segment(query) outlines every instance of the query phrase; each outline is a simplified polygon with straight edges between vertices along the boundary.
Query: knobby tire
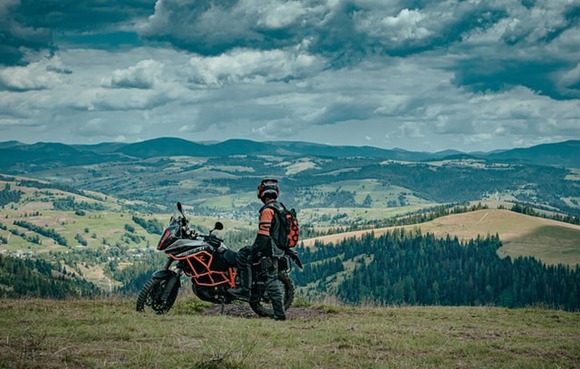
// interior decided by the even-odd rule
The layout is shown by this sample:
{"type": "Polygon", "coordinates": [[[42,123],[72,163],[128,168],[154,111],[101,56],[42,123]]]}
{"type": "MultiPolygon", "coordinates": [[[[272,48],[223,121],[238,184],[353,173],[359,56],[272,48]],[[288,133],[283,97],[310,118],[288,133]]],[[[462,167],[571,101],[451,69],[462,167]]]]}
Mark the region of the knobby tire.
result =
{"type": "Polygon", "coordinates": [[[176,300],[179,288],[177,283],[166,299],[161,299],[161,295],[162,295],[168,280],[154,279],[150,279],[145,285],[140,292],[137,299],[136,308],[137,312],[145,312],[147,307],[159,314],[166,314],[172,307],[176,300]]]}

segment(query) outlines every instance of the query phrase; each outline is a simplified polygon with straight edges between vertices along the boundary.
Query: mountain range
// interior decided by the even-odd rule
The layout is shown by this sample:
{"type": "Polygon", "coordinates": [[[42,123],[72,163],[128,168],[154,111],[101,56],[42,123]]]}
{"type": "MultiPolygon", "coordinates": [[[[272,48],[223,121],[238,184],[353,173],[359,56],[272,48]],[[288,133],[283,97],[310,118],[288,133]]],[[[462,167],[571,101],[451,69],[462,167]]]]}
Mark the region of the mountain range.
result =
{"type": "Polygon", "coordinates": [[[309,211],[317,223],[336,224],[336,208],[352,209],[341,217],[352,224],[354,218],[359,223],[383,218],[390,210],[409,211],[445,204],[485,200],[517,202],[545,210],[580,215],[580,140],[486,153],[466,153],[450,150],[433,153],[383,149],[367,146],[333,146],[303,142],[258,142],[247,140],[231,140],[213,143],[199,143],[176,138],[165,137],[136,143],[103,143],[92,145],[68,145],[60,143],[45,143],[25,144],[15,141],[0,142],[0,173],[28,177],[60,184],[74,189],[96,191],[170,210],[177,200],[195,206],[197,214],[233,216],[253,218],[258,202],[255,196],[255,188],[260,178],[273,177],[281,179],[285,204],[303,210],[303,215],[309,211]],[[320,209],[325,209],[326,216],[320,216],[320,209]],[[357,209],[366,209],[362,216],[357,209]]]}
{"type": "Polygon", "coordinates": [[[339,158],[361,157],[391,160],[418,162],[441,160],[475,159],[488,161],[558,166],[572,168],[580,168],[580,140],[575,140],[500,151],[466,153],[453,150],[447,150],[433,153],[408,151],[401,149],[384,149],[368,146],[334,146],[304,142],[279,141],[275,142],[257,142],[249,140],[234,139],[216,143],[199,143],[177,138],[164,137],[135,143],[103,143],[91,145],[68,145],[60,143],[46,143],[24,144],[17,141],[0,142],[0,170],[7,173],[17,173],[41,170],[47,167],[93,164],[114,161],[129,161],[133,159],[147,159],[157,157],[182,156],[197,157],[219,157],[235,155],[271,155],[291,157],[308,156],[339,158]]]}

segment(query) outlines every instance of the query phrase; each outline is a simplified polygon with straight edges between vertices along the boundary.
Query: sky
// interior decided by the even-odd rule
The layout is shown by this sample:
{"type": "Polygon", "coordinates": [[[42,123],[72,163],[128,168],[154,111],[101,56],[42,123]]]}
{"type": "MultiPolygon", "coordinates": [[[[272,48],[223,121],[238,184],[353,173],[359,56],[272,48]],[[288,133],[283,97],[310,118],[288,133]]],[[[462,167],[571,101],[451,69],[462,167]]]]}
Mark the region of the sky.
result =
{"type": "Polygon", "coordinates": [[[177,137],[196,142],[217,141],[238,138],[260,141],[304,141],[335,145],[370,146],[432,152],[443,150],[488,151],[580,139],[580,2],[576,0],[470,0],[464,1],[404,0],[0,0],[0,141],[17,140],[25,143],[50,142],[93,144],[104,142],[135,142],[160,137],[177,137]]]}

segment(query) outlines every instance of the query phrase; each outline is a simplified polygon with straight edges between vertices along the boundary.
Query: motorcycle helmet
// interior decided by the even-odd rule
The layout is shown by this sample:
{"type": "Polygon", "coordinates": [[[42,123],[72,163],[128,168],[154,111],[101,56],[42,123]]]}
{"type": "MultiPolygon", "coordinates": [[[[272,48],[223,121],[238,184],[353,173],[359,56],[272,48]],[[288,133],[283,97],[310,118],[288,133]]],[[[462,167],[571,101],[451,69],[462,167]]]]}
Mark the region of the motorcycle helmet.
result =
{"type": "Polygon", "coordinates": [[[266,197],[270,197],[276,200],[280,192],[277,179],[263,179],[258,187],[257,197],[262,200],[266,197]]]}

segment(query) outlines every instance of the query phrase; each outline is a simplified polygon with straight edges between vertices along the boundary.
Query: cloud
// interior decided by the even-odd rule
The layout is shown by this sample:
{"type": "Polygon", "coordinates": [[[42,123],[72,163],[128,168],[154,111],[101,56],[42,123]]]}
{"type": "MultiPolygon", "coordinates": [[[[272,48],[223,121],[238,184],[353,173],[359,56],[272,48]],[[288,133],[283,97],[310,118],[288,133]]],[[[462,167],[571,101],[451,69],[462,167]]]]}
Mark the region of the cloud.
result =
{"type": "Polygon", "coordinates": [[[186,1],[180,0],[158,0],[155,7],[155,12],[139,30],[141,36],[148,40],[169,42],[178,47],[204,55],[217,55],[234,48],[246,48],[269,49],[299,44],[303,38],[300,26],[303,19],[311,9],[304,6],[302,2],[273,0],[266,1],[238,0],[229,1],[209,0],[186,1]]]}
{"type": "Polygon", "coordinates": [[[422,1],[346,0],[99,0],[77,1],[5,0],[0,3],[0,32],[7,40],[0,48],[0,122],[3,136],[29,139],[28,130],[45,140],[137,140],[172,134],[194,140],[217,140],[229,138],[304,140],[343,144],[368,144],[368,137],[384,137],[383,146],[395,145],[412,149],[492,149],[547,140],[580,138],[578,107],[580,87],[579,6],[567,0],[422,1]]]}
{"type": "Polygon", "coordinates": [[[367,105],[367,104],[355,101],[352,99],[345,99],[340,97],[331,103],[323,107],[310,116],[307,120],[309,124],[320,125],[330,125],[351,120],[364,120],[370,117],[375,107],[367,105]]]}
{"type": "Polygon", "coordinates": [[[558,73],[556,77],[558,89],[560,91],[565,95],[569,96],[580,97],[580,61],[575,67],[568,69],[563,69],[558,73]]]}
{"type": "Polygon", "coordinates": [[[58,48],[54,41],[55,33],[64,33],[68,36],[101,33],[107,34],[115,30],[123,29],[128,24],[144,19],[152,13],[155,0],[61,0],[57,1],[47,0],[2,0],[0,4],[0,34],[4,35],[0,49],[0,65],[25,65],[36,60],[42,56],[55,54],[58,48]]]}
{"type": "Polygon", "coordinates": [[[145,90],[128,91],[124,90],[95,90],[93,96],[85,107],[90,111],[98,110],[99,111],[109,111],[136,110],[149,110],[163,105],[172,100],[169,97],[163,93],[159,93],[151,91],[145,90]]]}
{"type": "Polygon", "coordinates": [[[217,55],[236,48],[274,49],[299,44],[305,40],[310,40],[310,52],[342,58],[345,52],[364,55],[381,54],[397,55],[431,49],[458,41],[466,33],[491,26],[506,14],[506,10],[472,2],[459,3],[429,3],[421,8],[410,9],[395,3],[389,2],[345,0],[341,1],[308,1],[280,0],[259,1],[243,0],[225,2],[214,0],[187,1],[179,0],[158,0],[154,13],[139,31],[145,39],[169,42],[178,47],[204,55],[217,55]]]}
{"type": "Polygon", "coordinates": [[[117,121],[112,121],[103,117],[94,117],[83,123],[77,125],[73,128],[76,134],[82,137],[93,137],[100,138],[105,137],[109,140],[120,142],[125,141],[125,135],[134,136],[139,135],[146,129],[146,125],[142,124],[137,124],[131,121],[124,121],[122,125],[117,121]]]}
{"type": "Polygon", "coordinates": [[[0,47],[0,65],[16,65],[21,64],[25,60],[35,58],[31,54],[37,55],[40,51],[53,49],[51,42],[51,29],[22,22],[19,22],[21,10],[20,0],[5,0],[0,3],[0,34],[3,35],[0,47]]]}
{"type": "MultiPolygon", "coordinates": [[[[340,68],[352,66],[369,57],[386,55],[403,57],[428,52],[449,52],[458,56],[449,68],[455,71],[455,84],[476,91],[500,91],[522,85],[555,99],[577,98],[580,92],[574,83],[566,85],[559,79],[562,74],[575,68],[579,56],[577,50],[570,49],[565,53],[555,53],[549,47],[565,38],[577,39],[580,7],[564,0],[523,3],[513,0],[486,2],[414,2],[412,8],[406,7],[406,3],[356,0],[330,1],[288,1],[284,0],[258,1],[243,0],[224,2],[213,0],[194,1],[170,0],[158,0],[154,13],[140,31],[144,39],[169,42],[177,47],[203,55],[221,56],[237,49],[269,50],[290,48],[294,45],[305,45],[304,50],[311,56],[322,56],[329,67],[340,68]]],[[[206,71],[215,81],[228,79],[226,75],[216,76],[206,71]]]]}
{"type": "Polygon", "coordinates": [[[456,48],[459,56],[451,68],[456,71],[455,83],[475,91],[501,91],[519,86],[524,86],[538,93],[558,100],[576,98],[580,97],[580,91],[575,86],[571,88],[561,81],[561,76],[567,72],[573,70],[577,64],[580,53],[577,48],[571,47],[572,42],[580,42],[580,32],[578,26],[580,15],[580,6],[574,5],[566,1],[536,1],[533,6],[527,7],[515,3],[513,7],[506,7],[507,16],[497,23],[486,32],[476,32],[466,35],[465,40],[456,48]]]}
{"type": "Polygon", "coordinates": [[[125,69],[118,69],[114,71],[110,80],[107,84],[115,88],[126,88],[147,89],[151,89],[154,85],[161,77],[165,64],[154,60],[148,59],[140,61],[135,65],[125,69]]]}
{"type": "Polygon", "coordinates": [[[218,56],[210,57],[195,56],[191,58],[188,65],[189,69],[185,72],[191,82],[209,86],[221,86],[225,84],[255,81],[261,82],[284,81],[309,77],[316,74],[324,68],[325,62],[322,58],[304,53],[298,47],[281,50],[269,50],[265,51],[242,49],[236,49],[218,56]]]}
{"type": "Polygon", "coordinates": [[[358,31],[368,35],[370,37],[379,39],[383,38],[393,43],[398,44],[403,42],[421,39],[425,39],[433,33],[420,24],[427,16],[418,10],[402,9],[397,15],[393,16],[388,15],[384,16],[374,12],[370,12],[359,17],[355,23],[358,31]]]}
{"type": "Polygon", "coordinates": [[[34,62],[26,66],[22,66],[8,67],[0,70],[0,90],[5,90],[19,92],[34,90],[40,90],[49,89],[62,82],[63,75],[72,73],[68,68],[64,66],[58,57],[52,58],[44,58],[37,62],[34,62]]]}

